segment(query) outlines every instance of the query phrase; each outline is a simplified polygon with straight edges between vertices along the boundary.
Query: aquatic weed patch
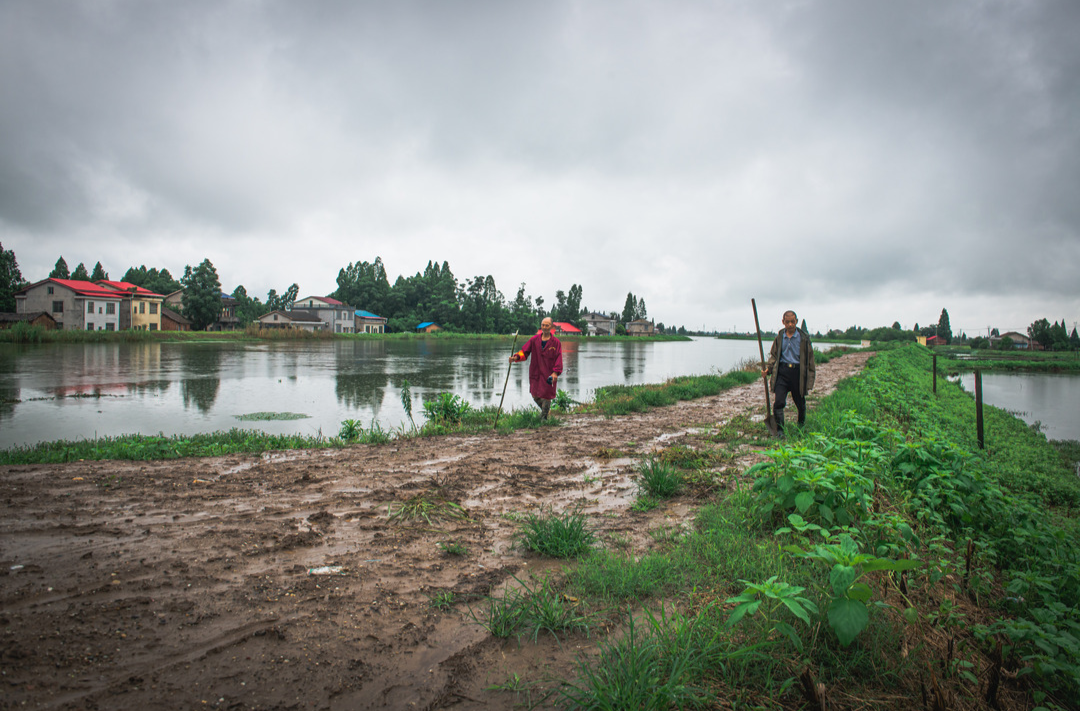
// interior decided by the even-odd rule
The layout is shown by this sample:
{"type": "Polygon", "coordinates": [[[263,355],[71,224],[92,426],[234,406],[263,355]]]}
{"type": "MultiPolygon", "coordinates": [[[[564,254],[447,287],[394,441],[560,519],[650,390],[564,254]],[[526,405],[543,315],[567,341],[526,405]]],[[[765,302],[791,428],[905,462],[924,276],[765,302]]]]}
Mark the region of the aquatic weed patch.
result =
{"type": "Polygon", "coordinates": [[[300,413],[283,412],[257,412],[239,415],[235,415],[235,419],[243,421],[284,421],[308,419],[312,416],[300,413]]]}

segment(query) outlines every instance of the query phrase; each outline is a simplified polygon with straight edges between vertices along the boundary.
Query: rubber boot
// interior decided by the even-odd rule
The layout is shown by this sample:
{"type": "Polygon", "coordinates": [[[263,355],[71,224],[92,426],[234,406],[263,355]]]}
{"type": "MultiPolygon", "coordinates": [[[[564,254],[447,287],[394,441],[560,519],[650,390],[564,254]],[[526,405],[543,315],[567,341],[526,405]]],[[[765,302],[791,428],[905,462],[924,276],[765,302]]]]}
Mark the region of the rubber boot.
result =
{"type": "Polygon", "coordinates": [[[783,410],[775,410],[774,413],[774,420],[776,425],[777,431],[777,437],[784,437],[784,414],[783,410]]]}

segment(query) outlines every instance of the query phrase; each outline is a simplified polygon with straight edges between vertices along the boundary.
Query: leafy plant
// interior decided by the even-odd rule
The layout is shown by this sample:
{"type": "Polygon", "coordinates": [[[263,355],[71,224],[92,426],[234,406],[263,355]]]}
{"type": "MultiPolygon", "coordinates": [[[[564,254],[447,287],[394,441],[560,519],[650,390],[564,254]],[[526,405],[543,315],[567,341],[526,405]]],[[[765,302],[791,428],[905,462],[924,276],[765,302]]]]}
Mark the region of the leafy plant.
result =
{"type": "Polygon", "coordinates": [[[435,423],[455,425],[460,423],[463,417],[470,412],[471,408],[468,402],[456,395],[444,392],[437,395],[436,399],[423,401],[423,409],[428,420],[435,423]]]}
{"type": "Polygon", "coordinates": [[[797,557],[817,562],[830,567],[829,586],[832,597],[828,607],[828,621],[843,647],[847,647],[865,628],[869,621],[869,611],[867,605],[873,595],[871,588],[861,579],[868,573],[881,570],[892,571],[910,570],[921,565],[919,561],[909,559],[893,560],[859,552],[859,546],[849,534],[840,534],[836,544],[820,544],[807,551],[792,543],[782,549],[797,557]]]}
{"type": "Polygon", "coordinates": [[[402,383],[400,398],[402,406],[411,424],[414,433],[418,430],[413,419],[411,386],[408,379],[404,379],[402,383]]]}
{"type": "Polygon", "coordinates": [[[744,580],[738,581],[746,585],[746,589],[740,595],[725,600],[727,604],[738,603],[728,620],[728,626],[734,625],[747,616],[754,616],[760,609],[768,635],[773,631],[779,632],[789,639],[798,649],[802,649],[802,642],[794,627],[789,623],[781,619],[780,615],[785,608],[807,625],[811,624],[810,614],[819,615],[818,606],[802,594],[806,588],[777,581],[778,576],[774,575],[763,583],[757,584],[744,580]]]}
{"type": "Polygon", "coordinates": [[[347,419],[342,422],[338,435],[340,439],[346,442],[354,442],[360,439],[363,431],[360,421],[353,419],[347,419]]]}

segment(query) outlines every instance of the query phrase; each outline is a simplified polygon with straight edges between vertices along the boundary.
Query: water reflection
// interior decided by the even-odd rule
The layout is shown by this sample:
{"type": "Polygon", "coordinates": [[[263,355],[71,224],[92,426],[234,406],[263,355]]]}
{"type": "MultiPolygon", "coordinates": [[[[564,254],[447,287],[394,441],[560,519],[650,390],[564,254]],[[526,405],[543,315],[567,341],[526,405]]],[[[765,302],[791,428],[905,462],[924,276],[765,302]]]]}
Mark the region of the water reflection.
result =
{"type": "Polygon", "coordinates": [[[185,376],[180,383],[181,396],[185,409],[189,409],[194,405],[201,413],[207,413],[213,408],[218,396],[221,381],[220,376],[222,358],[224,353],[223,349],[216,347],[182,349],[180,359],[181,368],[185,376]]]}
{"type": "MultiPolygon", "coordinates": [[[[422,423],[422,402],[448,391],[465,399],[474,407],[498,404],[507,376],[510,340],[409,339],[301,342],[155,343],[0,345],[0,448],[45,441],[137,432],[179,434],[225,430],[238,425],[275,433],[337,432],[343,419],[376,420],[389,430],[409,424],[399,397],[406,378],[412,387],[414,419],[422,423]],[[304,413],[310,419],[237,424],[236,415],[261,411],[304,413]],[[81,393],[99,397],[70,397],[81,393]]],[[[573,400],[588,401],[598,386],[658,382],[677,375],[723,372],[742,359],[756,356],[757,343],[703,339],[689,343],[563,341],[564,373],[559,385],[573,400]]],[[[504,411],[534,407],[529,392],[527,363],[510,367],[504,411]]],[[[514,351],[525,342],[519,338],[514,351]]]]}

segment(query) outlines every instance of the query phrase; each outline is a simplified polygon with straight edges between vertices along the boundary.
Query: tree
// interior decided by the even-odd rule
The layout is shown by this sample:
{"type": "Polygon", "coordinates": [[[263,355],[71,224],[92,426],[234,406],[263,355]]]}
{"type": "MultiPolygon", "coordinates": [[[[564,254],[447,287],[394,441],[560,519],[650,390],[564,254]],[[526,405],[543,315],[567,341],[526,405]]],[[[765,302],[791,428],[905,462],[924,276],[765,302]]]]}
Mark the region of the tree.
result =
{"type": "Polygon", "coordinates": [[[242,284],[236,287],[231,295],[237,302],[235,309],[235,314],[241,324],[245,326],[255,321],[261,316],[269,312],[265,305],[260,302],[258,298],[252,298],[248,296],[245,288],[242,284]]]}
{"type": "Polygon", "coordinates": [[[1074,329],[1073,329],[1069,339],[1070,343],[1070,348],[1074,350],[1080,349],[1080,337],[1077,332],[1077,329],[1074,325],[1074,329]]]}
{"type": "Polygon", "coordinates": [[[66,262],[62,256],[60,256],[55,265],[53,270],[49,273],[49,278],[66,279],[70,279],[70,274],[68,266],[66,262]]]}
{"type": "Polygon", "coordinates": [[[894,321],[891,328],[898,331],[902,329],[901,325],[898,321],[894,321]]]}
{"type": "Polygon", "coordinates": [[[949,316],[947,310],[943,308],[937,327],[937,335],[939,340],[943,340],[947,344],[951,343],[952,339],[952,334],[949,316]]]}
{"type": "Polygon", "coordinates": [[[191,321],[193,330],[202,331],[215,322],[220,316],[222,309],[221,287],[216,270],[208,258],[195,267],[186,266],[182,282],[184,289],[182,304],[184,316],[191,321]]]}
{"type": "Polygon", "coordinates": [[[630,292],[628,292],[621,316],[621,322],[626,323],[635,320],[638,305],[636,297],[630,292]]]}
{"type": "Polygon", "coordinates": [[[15,312],[16,308],[15,293],[26,286],[18,266],[17,260],[13,250],[4,250],[0,242],[0,312],[15,312]]]}
{"type": "Polygon", "coordinates": [[[363,262],[350,263],[338,273],[337,280],[338,288],[331,296],[349,305],[380,315],[388,315],[388,297],[391,289],[384,266],[380,257],[376,257],[373,263],[363,262]]]}
{"type": "Polygon", "coordinates": [[[1061,351],[1068,350],[1070,346],[1068,333],[1066,329],[1064,318],[1060,323],[1056,322],[1052,325],[1050,335],[1052,343],[1052,349],[1056,351],[1061,351]]]}
{"type": "Polygon", "coordinates": [[[1000,334],[999,329],[995,327],[991,330],[990,335],[994,337],[1000,336],[1000,334]]]}
{"type": "Polygon", "coordinates": [[[1050,331],[1051,326],[1048,320],[1044,318],[1032,323],[1027,330],[1029,336],[1032,340],[1038,342],[1044,349],[1052,347],[1052,340],[1050,331]]]}
{"type": "Polygon", "coordinates": [[[85,266],[85,264],[80,262],[79,264],[71,274],[70,279],[78,281],[90,281],[90,275],[85,266]]]}
{"type": "Polygon", "coordinates": [[[103,267],[100,261],[98,261],[95,266],[91,275],[90,280],[95,282],[101,280],[108,280],[109,278],[108,273],[104,271],[103,267]]]}

